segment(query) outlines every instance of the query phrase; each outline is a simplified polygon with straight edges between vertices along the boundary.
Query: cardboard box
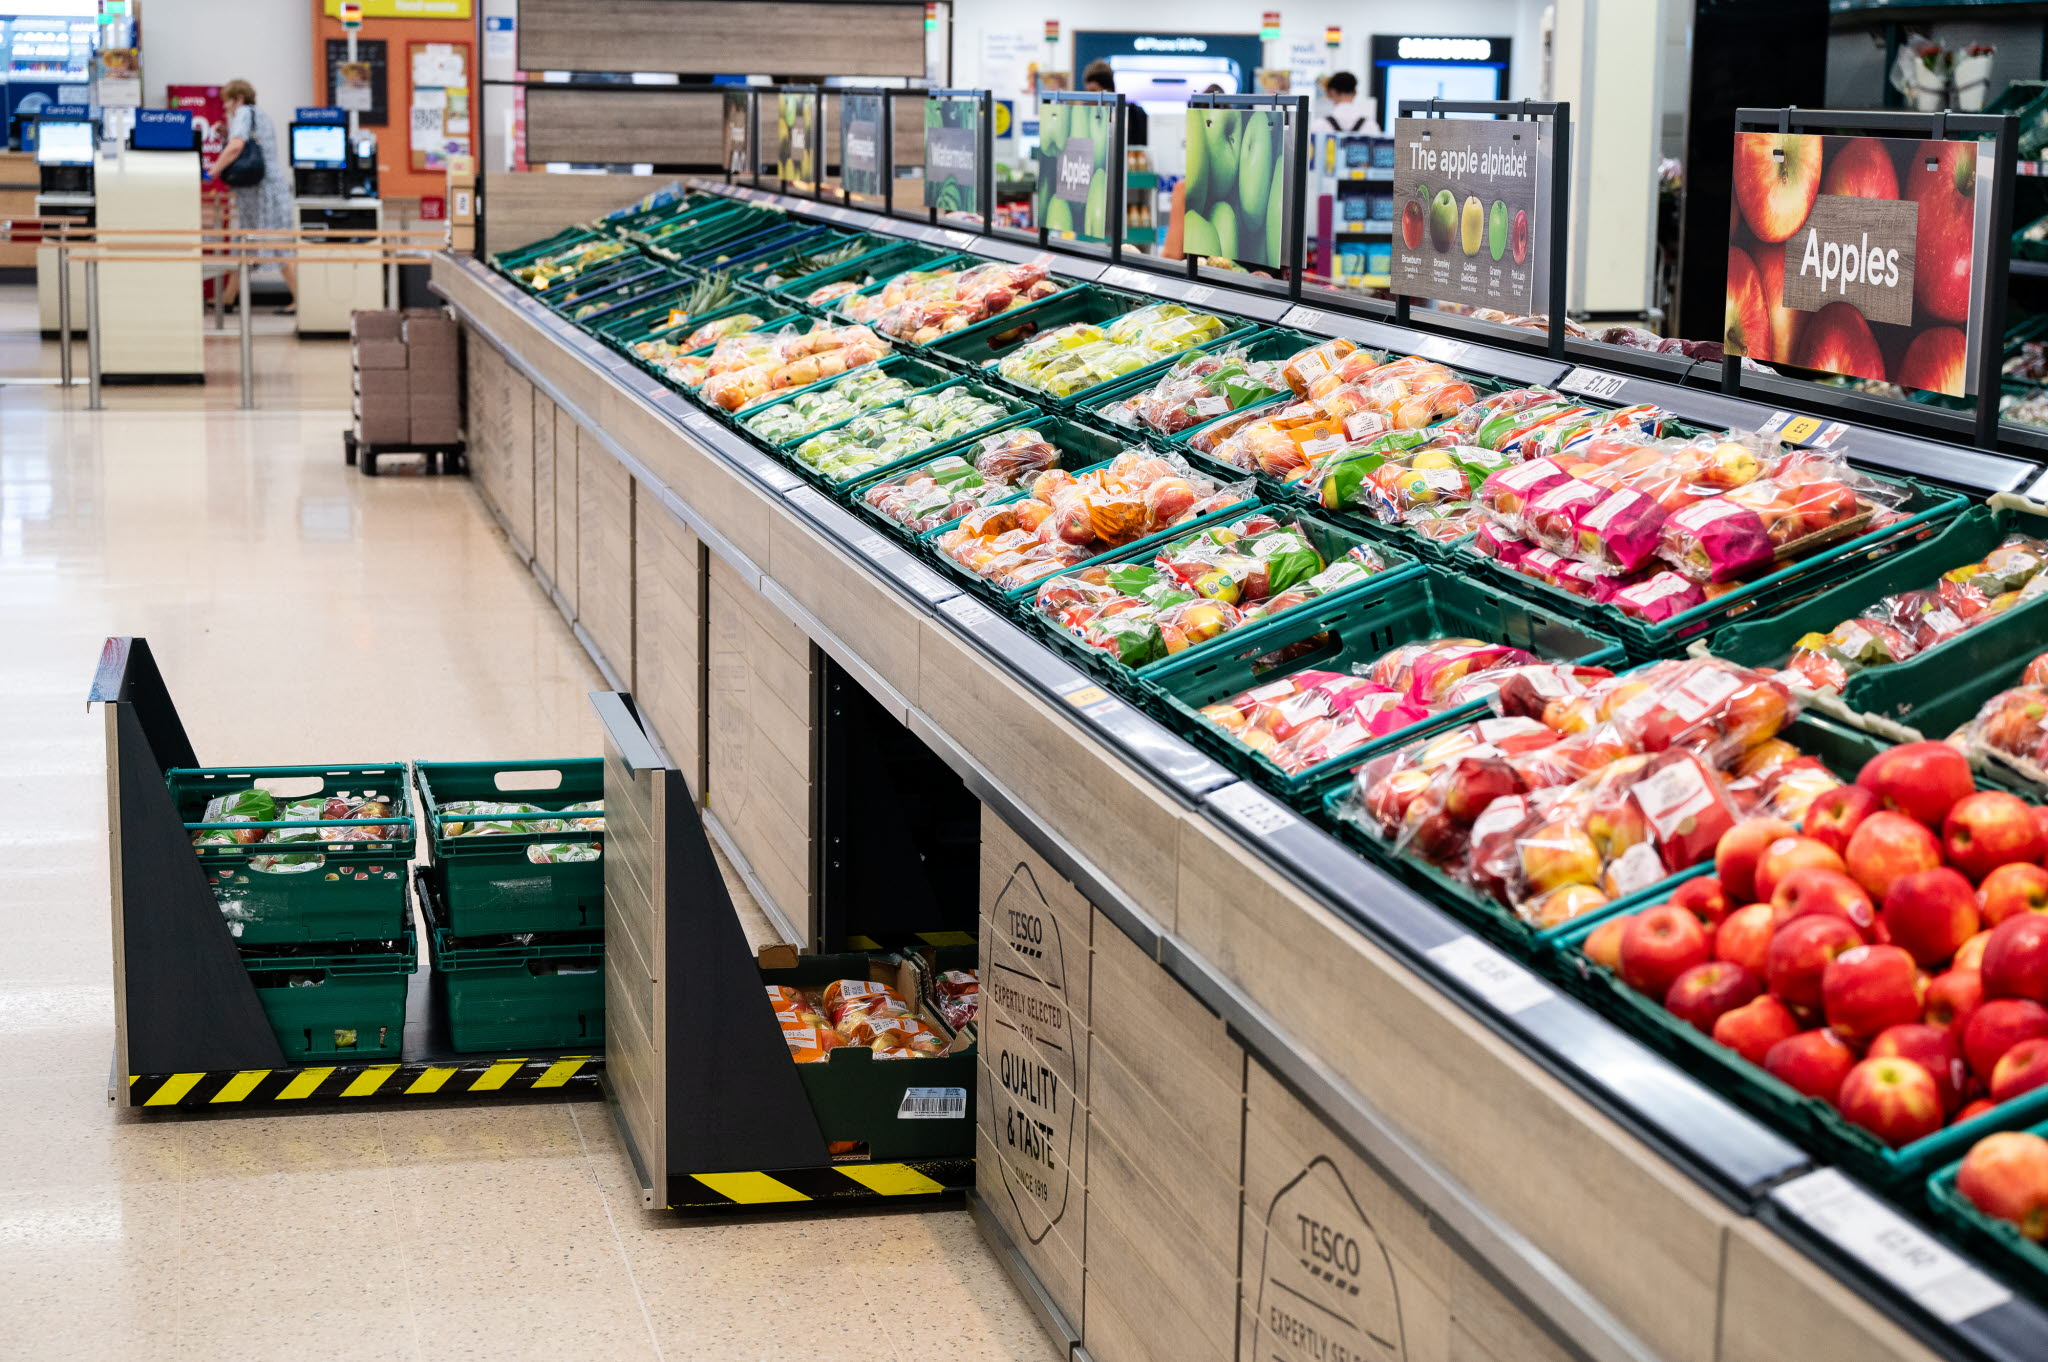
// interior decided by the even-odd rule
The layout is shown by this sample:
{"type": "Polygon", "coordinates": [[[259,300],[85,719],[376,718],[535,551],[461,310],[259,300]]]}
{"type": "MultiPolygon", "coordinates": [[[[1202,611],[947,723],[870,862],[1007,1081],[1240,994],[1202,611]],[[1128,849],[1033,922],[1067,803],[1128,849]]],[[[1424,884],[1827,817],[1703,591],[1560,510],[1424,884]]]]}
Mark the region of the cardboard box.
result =
{"type": "Polygon", "coordinates": [[[360,310],[351,313],[350,336],[357,340],[396,340],[402,337],[402,314],[394,310],[360,310]]]}
{"type": "Polygon", "coordinates": [[[475,250],[475,229],[473,223],[451,223],[447,247],[451,252],[463,254],[473,254],[475,250]]]}
{"type": "Polygon", "coordinates": [[[409,372],[403,369],[369,369],[355,371],[353,375],[353,390],[359,399],[385,403],[401,407],[408,405],[413,390],[409,372]]]}
{"type": "Polygon", "coordinates": [[[409,409],[402,404],[388,404],[374,401],[366,404],[359,400],[354,413],[354,431],[358,442],[376,445],[403,445],[413,437],[409,409]]]}
{"type": "Polygon", "coordinates": [[[390,371],[403,373],[409,366],[408,348],[402,339],[393,338],[361,339],[352,342],[351,353],[352,364],[357,371],[390,371]]]}
{"type": "Polygon", "coordinates": [[[459,443],[462,438],[460,421],[453,413],[422,415],[415,410],[409,421],[410,441],[422,445],[446,445],[459,443]]]}

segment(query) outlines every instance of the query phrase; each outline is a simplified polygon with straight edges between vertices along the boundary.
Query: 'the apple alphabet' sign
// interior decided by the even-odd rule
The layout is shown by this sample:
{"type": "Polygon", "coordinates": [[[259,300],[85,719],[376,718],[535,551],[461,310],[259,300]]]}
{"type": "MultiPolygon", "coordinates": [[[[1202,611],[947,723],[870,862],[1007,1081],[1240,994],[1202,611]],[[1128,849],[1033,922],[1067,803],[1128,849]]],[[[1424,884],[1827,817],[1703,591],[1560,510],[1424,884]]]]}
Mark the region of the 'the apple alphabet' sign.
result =
{"type": "Polygon", "coordinates": [[[1547,160],[1544,125],[1526,121],[1478,121],[1406,118],[1395,120],[1394,191],[1401,228],[1392,254],[1391,279],[1393,292],[1525,314],[1538,310],[1540,261],[1532,255],[1532,237],[1547,160]]]}

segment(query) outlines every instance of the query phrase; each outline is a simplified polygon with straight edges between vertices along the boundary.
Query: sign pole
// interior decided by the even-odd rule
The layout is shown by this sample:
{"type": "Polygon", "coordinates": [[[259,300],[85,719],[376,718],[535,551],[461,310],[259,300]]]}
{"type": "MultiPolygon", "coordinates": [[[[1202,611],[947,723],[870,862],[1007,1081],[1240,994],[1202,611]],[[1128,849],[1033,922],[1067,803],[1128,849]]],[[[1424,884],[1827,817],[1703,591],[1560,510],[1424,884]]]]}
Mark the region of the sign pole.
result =
{"type": "Polygon", "coordinates": [[[1992,192],[1986,260],[1973,262],[1977,298],[1974,310],[1981,320],[1980,333],[1982,338],[1976,366],[1975,444],[1988,451],[1997,447],[2003,358],[2001,341],[2005,330],[2006,297],[2017,151],[2017,118],[2009,115],[2000,118],[1993,147],[1992,192]]]}
{"type": "Polygon", "coordinates": [[[880,144],[877,150],[877,161],[881,171],[880,177],[884,215],[893,215],[893,184],[895,177],[895,159],[893,129],[893,99],[887,90],[879,92],[880,114],[880,144]]]}
{"type": "Polygon", "coordinates": [[[994,137],[993,90],[981,90],[980,94],[979,163],[976,175],[977,204],[983,221],[982,234],[992,234],[995,185],[993,146],[994,137]]]}
{"type": "MultiPolygon", "coordinates": [[[[1569,103],[1558,103],[1552,113],[1552,211],[1546,228],[1551,235],[1549,258],[1549,320],[1547,354],[1554,359],[1564,359],[1568,298],[1566,287],[1569,257],[1569,227],[1571,196],[1571,171],[1570,108],[1569,103]]],[[[1523,100],[1523,117],[1533,122],[1535,117],[1528,112],[1528,100],[1523,100]]]]}
{"type": "Polygon", "coordinates": [[[1298,302],[1303,296],[1306,255],[1306,195],[1311,141],[1307,124],[1309,113],[1309,99],[1305,95],[1294,98],[1294,121],[1287,131],[1287,138],[1290,184],[1286,192],[1286,223],[1283,228],[1288,234],[1288,296],[1298,302]]]}

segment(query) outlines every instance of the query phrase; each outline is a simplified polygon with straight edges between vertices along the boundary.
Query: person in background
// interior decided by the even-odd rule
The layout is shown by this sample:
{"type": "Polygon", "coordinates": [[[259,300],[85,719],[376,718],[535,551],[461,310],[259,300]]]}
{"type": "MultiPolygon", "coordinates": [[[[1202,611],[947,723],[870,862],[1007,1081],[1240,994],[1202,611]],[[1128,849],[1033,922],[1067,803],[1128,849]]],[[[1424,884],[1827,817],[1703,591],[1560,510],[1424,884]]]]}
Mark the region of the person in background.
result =
{"type": "Polygon", "coordinates": [[[1378,127],[1356,102],[1358,85],[1356,77],[1351,72],[1339,70],[1328,77],[1325,86],[1331,108],[1312,123],[1311,130],[1317,132],[1378,134],[1378,127]]]}
{"type": "MultiPolygon", "coordinates": [[[[228,115],[226,144],[208,171],[216,180],[227,166],[232,165],[252,138],[260,148],[265,166],[263,179],[253,186],[233,188],[234,208],[233,226],[238,229],[271,232],[289,232],[295,225],[289,163],[280,151],[274,121],[256,105],[256,91],[247,80],[235,79],[222,86],[222,97],[228,115]]],[[[295,302],[297,270],[293,259],[283,251],[261,252],[252,257],[252,265],[263,259],[277,260],[295,302]]],[[[230,272],[222,282],[224,302],[231,306],[235,303],[239,286],[238,274],[230,272]]]]}
{"type": "MultiPolygon", "coordinates": [[[[1144,109],[1135,103],[1126,103],[1126,147],[1149,147],[1149,118],[1144,109]]],[[[1090,92],[1113,92],[1115,88],[1115,73],[1107,60],[1097,60],[1089,65],[1084,72],[1084,89],[1090,92]]]]}

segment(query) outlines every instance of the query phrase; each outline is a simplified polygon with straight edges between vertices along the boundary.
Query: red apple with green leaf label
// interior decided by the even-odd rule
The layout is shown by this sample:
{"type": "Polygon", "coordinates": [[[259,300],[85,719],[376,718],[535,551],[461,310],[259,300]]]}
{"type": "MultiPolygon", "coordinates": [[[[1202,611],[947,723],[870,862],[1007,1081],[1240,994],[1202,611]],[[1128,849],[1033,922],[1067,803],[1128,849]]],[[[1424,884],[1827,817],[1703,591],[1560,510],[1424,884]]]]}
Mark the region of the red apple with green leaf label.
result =
{"type": "Polygon", "coordinates": [[[1757,238],[1765,242],[1784,242],[1805,222],[1819,191],[1822,174],[1823,140],[1819,135],[1744,133],[1737,134],[1733,170],[1735,196],[1743,218],[1757,238]]]}
{"type": "Polygon", "coordinates": [[[1915,247],[1915,301],[1923,310],[1944,321],[1963,322],[1968,316],[1971,288],[1977,158],[1975,143],[1954,141],[1926,141],[1919,144],[1910,160],[1905,187],[1906,197],[1918,203],[1918,223],[1915,247]]]}

